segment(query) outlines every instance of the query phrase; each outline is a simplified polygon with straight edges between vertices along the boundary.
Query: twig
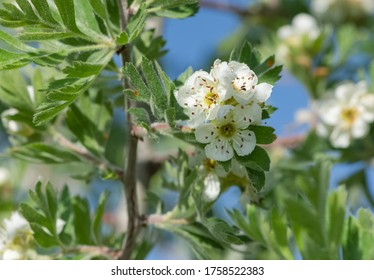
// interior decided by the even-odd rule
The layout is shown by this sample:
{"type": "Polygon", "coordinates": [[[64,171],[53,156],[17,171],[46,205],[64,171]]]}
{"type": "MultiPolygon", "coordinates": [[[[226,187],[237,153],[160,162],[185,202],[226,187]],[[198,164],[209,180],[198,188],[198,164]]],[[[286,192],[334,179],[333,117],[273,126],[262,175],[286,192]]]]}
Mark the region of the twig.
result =
{"type": "Polygon", "coordinates": [[[182,218],[171,218],[169,215],[165,214],[164,215],[160,214],[152,214],[148,216],[146,222],[149,225],[158,225],[162,224],[166,222],[169,224],[180,225],[187,224],[189,223],[186,219],[182,218]]]}
{"type": "Polygon", "coordinates": [[[62,146],[68,149],[77,154],[89,162],[90,162],[99,169],[104,171],[111,170],[116,173],[116,174],[120,179],[123,178],[123,172],[121,169],[114,165],[102,159],[100,159],[94,156],[85,148],[81,146],[79,146],[72,142],[61,134],[57,132],[53,132],[54,138],[57,143],[62,146]]]}
{"type": "MultiPolygon", "coordinates": [[[[126,236],[121,254],[119,259],[130,259],[140,228],[140,219],[136,184],[137,172],[136,168],[137,162],[137,154],[138,138],[132,132],[132,119],[128,111],[133,105],[131,101],[125,97],[126,124],[127,130],[128,147],[127,152],[127,160],[125,163],[125,170],[123,180],[124,190],[126,197],[127,206],[128,224],[126,236]]],[[[121,18],[121,28],[124,30],[129,21],[130,15],[127,0],[118,0],[121,18]]],[[[128,43],[121,51],[122,64],[124,65],[131,60],[131,47],[128,43]]],[[[129,83],[124,77],[123,82],[124,88],[129,88],[129,83]]]]}

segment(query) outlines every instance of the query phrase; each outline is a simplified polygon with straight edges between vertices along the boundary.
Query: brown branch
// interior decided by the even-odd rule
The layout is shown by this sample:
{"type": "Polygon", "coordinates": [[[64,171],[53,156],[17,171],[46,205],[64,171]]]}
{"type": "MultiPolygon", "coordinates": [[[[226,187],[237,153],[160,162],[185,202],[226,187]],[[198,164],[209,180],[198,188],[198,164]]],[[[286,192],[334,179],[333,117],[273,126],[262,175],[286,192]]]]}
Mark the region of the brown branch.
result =
{"type": "Polygon", "coordinates": [[[304,135],[295,135],[291,136],[283,137],[276,139],[272,144],[266,145],[262,145],[262,146],[270,148],[278,147],[287,148],[291,148],[296,146],[302,142],[304,140],[306,136],[304,135]]]}
{"type": "MultiPolygon", "coordinates": [[[[137,172],[136,168],[137,162],[137,152],[138,140],[137,136],[132,133],[132,127],[133,125],[131,115],[127,112],[131,107],[135,106],[132,101],[125,97],[125,104],[127,135],[128,142],[127,157],[125,164],[125,169],[124,176],[122,181],[126,198],[127,206],[128,223],[126,236],[124,242],[122,252],[118,259],[130,259],[137,237],[141,227],[136,184],[137,180],[137,172]]],[[[129,22],[130,16],[127,0],[118,0],[121,18],[121,27],[123,31],[129,22]]],[[[124,67],[126,63],[131,61],[131,46],[127,43],[121,52],[122,63],[124,67]]],[[[127,79],[123,78],[123,84],[124,88],[129,88],[130,86],[127,79]]]]}

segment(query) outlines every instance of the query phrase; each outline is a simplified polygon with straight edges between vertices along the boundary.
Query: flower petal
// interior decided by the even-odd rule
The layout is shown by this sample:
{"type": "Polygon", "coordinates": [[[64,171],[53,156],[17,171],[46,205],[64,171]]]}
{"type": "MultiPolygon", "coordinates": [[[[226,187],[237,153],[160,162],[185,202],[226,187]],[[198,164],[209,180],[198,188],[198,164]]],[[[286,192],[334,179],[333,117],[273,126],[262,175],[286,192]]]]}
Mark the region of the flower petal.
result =
{"type": "Polygon", "coordinates": [[[233,149],[229,142],[227,140],[218,138],[214,140],[209,144],[205,147],[206,156],[211,159],[212,159],[219,161],[225,161],[230,160],[233,156],[234,154],[233,149]]]}
{"type": "Polygon", "coordinates": [[[221,188],[220,187],[220,183],[219,179],[217,175],[213,173],[210,173],[204,180],[204,185],[203,196],[206,201],[213,201],[217,198],[220,193],[221,188]]]}
{"type": "Polygon", "coordinates": [[[273,86],[267,83],[259,83],[255,88],[255,92],[253,98],[256,102],[262,103],[266,101],[270,96],[272,91],[273,86]]]}
{"type": "Polygon", "coordinates": [[[369,131],[369,125],[365,122],[362,120],[356,120],[352,126],[351,130],[353,138],[361,138],[367,135],[369,131]]]}
{"type": "Polygon", "coordinates": [[[239,156],[244,156],[250,154],[254,149],[256,145],[256,138],[255,133],[248,130],[244,130],[239,133],[234,137],[233,141],[233,145],[234,149],[239,156]]]}
{"type": "Polygon", "coordinates": [[[210,143],[215,138],[217,134],[216,129],[214,125],[210,123],[206,123],[197,127],[197,128],[195,131],[195,136],[197,141],[201,143],[210,143]]]}
{"type": "Polygon", "coordinates": [[[262,120],[262,109],[257,103],[253,102],[245,106],[243,105],[236,106],[235,110],[233,111],[236,128],[237,127],[240,129],[244,129],[251,125],[255,124],[256,125],[261,124],[262,120]]]}
{"type": "Polygon", "coordinates": [[[336,127],[332,132],[330,136],[330,140],[332,145],[337,148],[347,148],[350,144],[351,138],[350,140],[350,135],[348,130],[344,130],[339,127],[336,127]]]}

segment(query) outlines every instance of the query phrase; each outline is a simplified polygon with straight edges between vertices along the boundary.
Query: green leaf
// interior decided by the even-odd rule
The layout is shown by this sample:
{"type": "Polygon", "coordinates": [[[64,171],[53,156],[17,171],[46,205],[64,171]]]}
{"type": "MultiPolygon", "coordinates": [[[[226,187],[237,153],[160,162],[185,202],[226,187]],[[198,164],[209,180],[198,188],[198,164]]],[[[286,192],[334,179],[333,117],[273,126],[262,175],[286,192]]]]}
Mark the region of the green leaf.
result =
{"type": "Polygon", "coordinates": [[[127,33],[126,32],[125,30],[124,32],[123,32],[118,36],[116,38],[116,44],[119,45],[124,45],[128,43],[129,42],[129,38],[127,33]]]}
{"type": "Polygon", "coordinates": [[[144,2],[139,8],[137,12],[130,20],[125,30],[129,40],[127,41],[131,42],[135,40],[141,33],[144,29],[147,16],[147,11],[145,8],[146,6],[144,2]]]}
{"type": "Polygon", "coordinates": [[[64,24],[68,29],[76,33],[81,33],[76,24],[75,13],[74,0],[54,0],[55,3],[58,9],[64,24]]]}
{"type": "Polygon", "coordinates": [[[281,76],[280,74],[282,70],[282,65],[278,65],[280,66],[275,66],[275,67],[270,69],[262,74],[258,77],[259,81],[259,83],[266,83],[273,84],[281,78],[281,76]]]}
{"type": "Polygon", "coordinates": [[[265,173],[266,172],[257,170],[247,167],[246,168],[246,169],[248,176],[256,190],[259,191],[262,189],[265,184],[265,173]]]}
{"type": "Polygon", "coordinates": [[[90,212],[88,202],[87,200],[79,197],[75,197],[74,196],[72,206],[73,206],[74,220],[73,218],[75,234],[77,241],[80,244],[92,245],[93,243],[91,233],[91,223],[90,212]]]}
{"type": "Polygon", "coordinates": [[[149,89],[151,93],[151,97],[150,101],[151,109],[153,113],[158,119],[162,119],[164,117],[164,113],[167,108],[167,99],[163,87],[157,74],[151,62],[147,59],[143,57],[142,65],[142,69],[149,89]]]}
{"type": "Polygon", "coordinates": [[[34,124],[38,126],[44,125],[47,122],[52,119],[60,112],[70,105],[74,100],[75,99],[66,102],[62,101],[48,102],[41,104],[38,108],[38,112],[34,115],[33,120],[34,124]]]}
{"type": "Polygon", "coordinates": [[[103,192],[100,197],[99,200],[98,207],[97,207],[93,221],[93,231],[95,238],[96,242],[94,243],[99,244],[101,243],[101,223],[104,213],[106,204],[109,194],[108,192],[103,192]]]}
{"type": "Polygon", "coordinates": [[[176,8],[182,5],[186,5],[198,3],[198,0],[154,0],[156,1],[152,1],[152,7],[157,7],[161,9],[165,9],[176,8]]]}
{"type": "Polygon", "coordinates": [[[164,9],[161,9],[158,7],[153,8],[155,9],[151,9],[151,12],[154,12],[157,16],[162,17],[171,18],[175,18],[179,19],[188,17],[192,16],[198,12],[199,8],[199,7],[198,3],[192,3],[194,4],[181,5],[177,7],[164,9]]]}
{"type": "Polygon", "coordinates": [[[105,4],[101,1],[103,0],[89,0],[90,3],[93,9],[97,15],[101,17],[104,21],[107,21],[108,19],[108,13],[105,4]]]}
{"type": "Polygon", "coordinates": [[[58,208],[57,196],[56,192],[54,188],[50,182],[48,182],[46,186],[46,191],[45,189],[47,202],[48,204],[49,214],[50,216],[53,220],[54,222],[57,218],[57,206],[58,208]]]}
{"type": "Polygon", "coordinates": [[[38,18],[35,13],[32,7],[28,1],[26,0],[16,0],[17,3],[21,9],[25,14],[26,16],[32,20],[38,20],[38,18]]]}
{"type": "Polygon", "coordinates": [[[31,0],[38,13],[41,17],[43,19],[47,22],[54,23],[52,24],[57,24],[57,23],[53,17],[48,4],[47,0],[31,0]]]}
{"type": "Polygon", "coordinates": [[[255,170],[258,166],[260,168],[259,172],[261,170],[268,171],[270,167],[270,159],[267,153],[264,149],[259,146],[256,146],[252,153],[246,156],[238,156],[236,157],[239,163],[243,165],[248,167],[255,168],[255,170]]]}
{"type": "Polygon", "coordinates": [[[47,220],[45,216],[41,214],[32,207],[29,205],[25,203],[21,203],[20,206],[20,211],[23,217],[30,223],[36,223],[44,227],[48,225],[48,224],[47,220]]]}
{"type": "Polygon", "coordinates": [[[150,118],[148,113],[146,109],[142,108],[130,108],[128,111],[132,116],[135,123],[140,126],[144,127],[148,129],[150,128],[150,118]]]}
{"type": "Polygon", "coordinates": [[[37,50],[34,48],[23,43],[17,39],[13,36],[11,36],[7,33],[4,31],[0,29],[0,41],[2,41],[4,42],[15,49],[18,50],[25,52],[33,52],[37,50]]]}
{"type": "Polygon", "coordinates": [[[72,162],[81,160],[74,154],[66,150],[61,149],[54,146],[49,145],[42,143],[31,143],[21,146],[13,147],[11,151],[12,155],[17,158],[31,162],[38,163],[47,163],[52,164],[72,162]]]}
{"type": "Polygon", "coordinates": [[[32,230],[34,234],[33,235],[37,243],[41,246],[47,248],[57,246],[59,245],[58,240],[57,242],[56,238],[45,232],[42,226],[36,223],[31,223],[30,225],[32,230]]]}
{"type": "Polygon", "coordinates": [[[82,61],[74,61],[72,66],[68,66],[63,69],[63,72],[70,78],[74,77],[75,78],[83,78],[98,75],[103,67],[103,65],[84,62],[82,61]]]}
{"type": "Polygon", "coordinates": [[[259,65],[254,68],[253,70],[256,74],[258,76],[260,75],[267,70],[273,67],[275,62],[275,57],[276,56],[272,55],[265,60],[259,65]]]}
{"type": "Polygon", "coordinates": [[[249,129],[254,132],[256,136],[256,143],[259,144],[269,144],[273,143],[276,139],[277,138],[275,134],[274,133],[275,129],[271,127],[265,126],[253,126],[249,129]]]}
{"type": "Polygon", "coordinates": [[[133,64],[129,63],[126,63],[125,67],[123,69],[123,73],[129,80],[131,84],[134,88],[136,92],[135,91],[132,95],[137,98],[136,99],[140,101],[146,102],[148,103],[151,97],[151,93],[142,79],[139,73],[133,64]]]}
{"type": "Polygon", "coordinates": [[[77,35],[71,32],[64,32],[50,31],[46,31],[44,32],[24,32],[19,34],[19,38],[25,41],[34,41],[53,40],[60,40],[73,37],[77,37],[75,36],[77,35]]]}
{"type": "Polygon", "coordinates": [[[339,256],[339,250],[341,242],[343,235],[344,224],[346,211],[347,198],[348,194],[345,190],[343,186],[342,186],[337,189],[339,190],[334,191],[329,195],[328,202],[328,223],[329,243],[330,249],[333,253],[335,252],[337,259],[339,256]]]}

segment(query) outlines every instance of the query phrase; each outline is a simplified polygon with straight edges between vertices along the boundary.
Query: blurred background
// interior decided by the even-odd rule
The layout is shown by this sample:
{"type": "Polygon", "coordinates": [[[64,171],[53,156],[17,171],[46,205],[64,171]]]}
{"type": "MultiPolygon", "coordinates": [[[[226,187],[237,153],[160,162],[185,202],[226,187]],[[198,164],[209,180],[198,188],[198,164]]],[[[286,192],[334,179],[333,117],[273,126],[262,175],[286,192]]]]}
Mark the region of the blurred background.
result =
{"type": "MultiPolygon", "coordinates": [[[[215,59],[227,60],[232,49],[241,45],[244,40],[248,40],[259,49],[263,55],[263,59],[277,52],[278,39],[277,31],[281,26],[290,24],[294,16],[301,13],[312,13],[310,0],[264,0],[260,1],[242,0],[201,0],[198,14],[186,19],[166,19],[155,24],[166,41],[165,48],[167,52],[160,62],[169,76],[174,80],[191,65],[194,70],[203,69],[208,71],[215,59]]],[[[126,221],[122,215],[116,215],[125,211],[121,184],[114,181],[97,178],[88,184],[80,178],[70,176],[71,166],[50,166],[30,164],[2,156],[0,163],[0,218],[8,215],[27,195],[27,189],[33,186],[40,176],[51,181],[58,187],[68,184],[72,192],[89,198],[90,206],[94,209],[103,190],[109,190],[111,194],[108,202],[106,220],[108,233],[115,223],[117,231],[125,230],[126,221]]],[[[268,102],[278,109],[265,123],[275,128],[279,139],[292,139],[306,134],[310,128],[309,107],[311,101],[307,86],[285,66],[282,77],[276,84],[268,102]]],[[[374,42],[372,32],[372,19],[367,22],[361,22],[362,18],[343,18],[358,30],[363,30],[368,34],[360,46],[355,46],[353,51],[343,64],[336,68],[329,77],[330,81],[347,79],[356,80],[359,69],[367,69],[373,53],[367,46],[374,42]]],[[[157,244],[147,255],[146,259],[186,259],[191,257],[188,245],[181,239],[167,233],[159,235],[157,244]]],[[[354,163],[340,163],[335,166],[331,178],[331,188],[336,187],[341,180],[364,168],[369,185],[369,192],[374,196],[374,170],[361,162],[354,163]]],[[[239,188],[231,187],[216,202],[213,208],[214,214],[230,222],[225,209],[240,208],[238,201],[241,195],[239,188]]],[[[333,30],[331,37],[338,36],[339,29],[344,27],[341,22],[326,23],[326,18],[319,17],[319,25],[326,24],[326,30],[333,30]]],[[[124,134],[121,128],[124,114],[118,110],[115,114],[114,127],[118,130],[115,137],[120,142],[124,134]]],[[[164,191],[163,198],[166,209],[173,207],[177,197],[176,192],[164,191]]],[[[9,147],[9,140],[2,126],[0,134],[0,148],[3,150],[9,147]]],[[[358,195],[358,204],[372,207],[366,196],[358,195]]],[[[355,36],[351,29],[350,38],[355,36]]],[[[119,151],[114,151],[117,155],[121,155],[119,151]]],[[[338,15],[336,21],[342,20],[338,15]]],[[[155,146],[157,150],[164,148],[155,146]]],[[[288,152],[280,150],[281,154],[288,152]]],[[[79,170],[82,174],[87,171],[79,170]]],[[[275,63],[282,63],[277,59],[275,63]]]]}

